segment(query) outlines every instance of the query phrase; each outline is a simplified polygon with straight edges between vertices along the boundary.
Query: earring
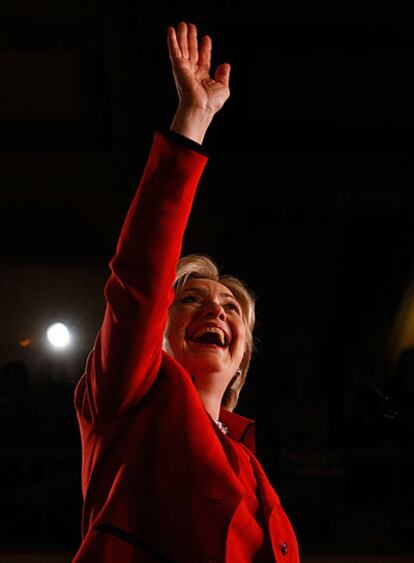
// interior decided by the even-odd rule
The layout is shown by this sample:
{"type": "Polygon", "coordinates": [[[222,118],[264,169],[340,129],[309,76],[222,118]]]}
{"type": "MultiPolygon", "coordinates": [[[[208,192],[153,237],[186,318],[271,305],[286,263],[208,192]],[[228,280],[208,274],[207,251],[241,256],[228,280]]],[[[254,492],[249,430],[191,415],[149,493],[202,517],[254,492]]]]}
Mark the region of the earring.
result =
{"type": "Polygon", "coordinates": [[[230,384],[228,385],[232,386],[233,384],[241,374],[242,372],[240,368],[238,368],[236,372],[236,373],[231,380],[230,384]]]}

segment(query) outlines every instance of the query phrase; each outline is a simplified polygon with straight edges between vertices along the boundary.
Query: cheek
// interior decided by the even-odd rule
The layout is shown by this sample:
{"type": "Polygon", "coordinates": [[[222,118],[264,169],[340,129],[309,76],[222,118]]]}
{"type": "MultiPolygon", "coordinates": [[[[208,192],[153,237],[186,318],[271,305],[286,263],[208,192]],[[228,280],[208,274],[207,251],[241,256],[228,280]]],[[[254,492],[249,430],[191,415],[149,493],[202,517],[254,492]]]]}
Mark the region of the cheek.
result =
{"type": "Polygon", "coordinates": [[[164,335],[164,342],[167,342],[170,350],[176,353],[185,345],[185,326],[186,328],[185,319],[181,317],[183,316],[173,313],[169,316],[164,335]]]}
{"type": "Polygon", "coordinates": [[[245,351],[247,340],[247,331],[244,325],[240,327],[237,327],[237,332],[236,330],[237,338],[236,350],[237,355],[239,355],[243,356],[245,351]]]}

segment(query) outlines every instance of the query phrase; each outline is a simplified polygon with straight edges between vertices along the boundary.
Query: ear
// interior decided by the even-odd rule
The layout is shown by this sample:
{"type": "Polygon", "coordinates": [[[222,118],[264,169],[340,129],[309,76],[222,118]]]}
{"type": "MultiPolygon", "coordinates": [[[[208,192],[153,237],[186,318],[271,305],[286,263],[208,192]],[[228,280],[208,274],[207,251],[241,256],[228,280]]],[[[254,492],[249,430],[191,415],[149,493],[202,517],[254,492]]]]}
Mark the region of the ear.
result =
{"type": "Polygon", "coordinates": [[[233,384],[238,378],[241,374],[241,369],[239,374],[237,371],[236,373],[232,378],[230,381],[229,385],[227,386],[231,387],[233,384]]]}

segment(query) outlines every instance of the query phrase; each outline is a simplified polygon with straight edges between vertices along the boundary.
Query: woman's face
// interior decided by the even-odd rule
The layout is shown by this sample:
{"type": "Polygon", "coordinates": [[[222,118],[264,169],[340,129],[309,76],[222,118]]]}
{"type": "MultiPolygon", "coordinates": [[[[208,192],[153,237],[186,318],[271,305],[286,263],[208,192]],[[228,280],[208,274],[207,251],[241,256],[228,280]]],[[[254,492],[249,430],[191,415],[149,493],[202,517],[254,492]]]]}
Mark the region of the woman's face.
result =
{"type": "Polygon", "coordinates": [[[182,289],[176,293],[174,302],[170,308],[168,321],[165,333],[165,342],[164,346],[191,374],[202,375],[214,372],[221,372],[227,376],[228,382],[235,375],[242,361],[246,346],[246,328],[243,320],[241,307],[230,290],[224,285],[214,280],[203,279],[190,279],[182,289]]]}

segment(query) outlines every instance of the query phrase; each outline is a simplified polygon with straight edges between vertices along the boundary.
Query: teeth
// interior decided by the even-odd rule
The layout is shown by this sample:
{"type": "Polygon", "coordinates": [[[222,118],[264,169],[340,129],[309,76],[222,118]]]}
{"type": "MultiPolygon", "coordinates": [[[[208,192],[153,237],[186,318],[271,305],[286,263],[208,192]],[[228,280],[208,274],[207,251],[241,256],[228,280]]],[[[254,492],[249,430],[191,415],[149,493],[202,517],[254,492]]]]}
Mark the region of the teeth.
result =
{"type": "Polygon", "coordinates": [[[221,343],[223,346],[227,344],[227,342],[225,334],[223,330],[217,327],[207,326],[209,327],[204,327],[196,332],[192,337],[193,340],[198,338],[200,337],[207,332],[214,333],[218,334],[219,335],[221,339],[221,343]]]}

